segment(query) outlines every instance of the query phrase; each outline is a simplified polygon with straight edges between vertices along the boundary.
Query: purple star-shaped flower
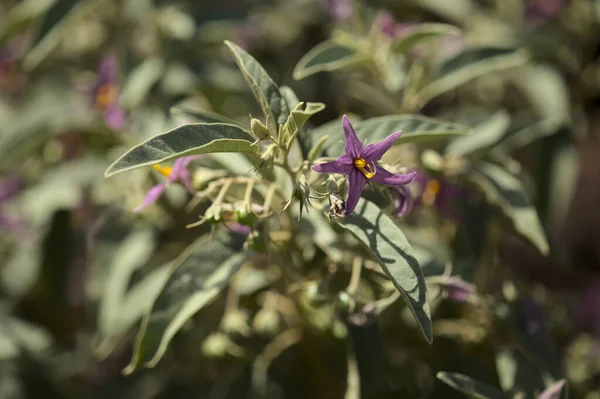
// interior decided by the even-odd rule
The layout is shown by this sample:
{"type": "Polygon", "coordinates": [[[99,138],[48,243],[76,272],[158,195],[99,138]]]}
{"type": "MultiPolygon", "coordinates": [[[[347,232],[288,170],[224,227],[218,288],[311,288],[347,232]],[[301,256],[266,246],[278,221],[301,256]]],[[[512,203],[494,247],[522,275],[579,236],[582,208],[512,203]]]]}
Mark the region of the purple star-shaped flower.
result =
{"type": "Polygon", "coordinates": [[[121,129],[125,124],[125,113],[118,103],[118,91],[117,84],[118,64],[116,58],[107,55],[100,63],[98,71],[98,78],[92,93],[95,107],[104,114],[104,119],[107,126],[115,130],[121,129]]]}
{"type": "Polygon", "coordinates": [[[142,204],[133,210],[136,214],[156,201],[165,191],[169,184],[179,181],[191,192],[195,191],[192,186],[189,172],[187,168],[190,162],[203,156],[201,155],[195,155],[178,158],[174,163],[172,167],[168,166],[161,166],[157,164],[153,165],[154,169],[167,178],[166,180],[152,187],[147,194],[142,204]]]}
{"type": "Polygon", "coordinates": [[[411,182],[417,174],[413,172],[406,174],[393,174],[382,167],[378,162],[400,136],[401,132],[393,133],[379,143],[369,145],[365,147],[358,137],[348,118],[344,115],[342,123],[345,137],[345,153],[334,161],[312,166],[313,170],[320,173],[336,173],[348,176],[348,198],[346,202],[346,215],[352,214],[360,198],[365,185],[370,181],[390,186],[402,186],[411,182]]]}

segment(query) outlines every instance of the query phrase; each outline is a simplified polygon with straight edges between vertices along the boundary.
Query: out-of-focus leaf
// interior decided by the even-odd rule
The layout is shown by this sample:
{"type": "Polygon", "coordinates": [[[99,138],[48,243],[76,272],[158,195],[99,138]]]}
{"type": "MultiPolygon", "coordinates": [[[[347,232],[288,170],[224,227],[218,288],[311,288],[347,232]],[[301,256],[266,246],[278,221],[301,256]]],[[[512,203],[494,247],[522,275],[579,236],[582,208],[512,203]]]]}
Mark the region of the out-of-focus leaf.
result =
{"type": "Polygon", "coordinates": [[[289,116],[290,111],[286,102],[277,85],[258,62],[249,54],[244,50],[235,44],[229,41],[224,41],[231,51],[244,77],[250,86],[256,98],[259,102],[265,116],[270,115],[272,120],[280,124],[284,124],[289,116]]]}
{"type": "Polygon", "coordinates": [[[469,377],[461,374],[448,372],[438,372],[436,377],[451,387],[471,397],[478,399],[510,399],[509,396],[498,390],[480,382],[475,381],[469,377]]]}
{"type": "Polygon", "coordinates": [[[416,6],[422,8],[442,17],[444,19],[450,20],[458,23],[467,22],[467,19],[472,17],[476,5],[470,0],[455,0],[451,2],[436,0],[410,0],[416,6]]]}
{"type": "Polygon", "coordinates": [[[329,72],[337,70],[353,65],[363,63],[369,58],[359,53],[354,49],[336,43],[332,41],[327,41],[317,45],[302,57],[296,66],[293,72],[293,79],[300,80],[316,73],[327,71],[329,72]]]}
{"type": "Polygon", "coordinates": [[[251,137],[239,126],[217,123],[212,124],[191,124],[182,126],[152,138],[132,148],[112,164],[105,172],[105,176],[108,176],[146,166],[164,162],[184,156],[222,152],[238,152],[253,153],[257,152],[257,147],[252,145],[251,137]]]}
{"type": "Polygon", "coordinates": [[[20,355],[22,350],[31,355],[37,355],[51,347],[52,340],[47,331],[37,326],[8,315],[2,310],[0,314],[2,321],[0,324],[0,360],[5,360],[15,358],[20,355]]]}
{"type": "Polygon", "coordinates": [[[204,110],[184,108],[184,107],[175,106],[170,109],[171,113],[184,119],[191,123],[221,123],[233,125],[238,125],[237,121],[234,120],[220,114],[204,110]]]}
{"type": "Polygon", "coordinates": [[[510,115],[505,111],[499,111],[484,121],[473,128],[473,134],[455,139],[446,147],[446,154],[454,155],[463,157],[484,151],[490,148],[496,144],[505,136],[510,124],[510,115]]]}
{"type": "Polygon", "coordinates": [[[503,213],[511,222],[516,231],[528,240],[539,249],[542,254],[547,254],[549,250],[547,239],[542,225],[535,209],[530,202],[518,178],[500,167],[489,163],[480,163],[470,176],[475,183],[480,186],[490,203],[499,207],[503,213]]]}
{"type": "MultiPolygon", "coordinates": [[[[395,145],[429,140],[442,139],[471,133],[471,128],[466,126],[425,117],[410,115],[395,116],[391,115],[373,118],[353,123],[355,129],[359,137],[369,143],[379,142],[394,132],[402,131],[400,138],[396,141],[395,145]]],[[[316,140],[325,134],[329,137],[328,141],[324,144],[323,149],[331,156],[342,153],[344,144],[344,137],[341,120],[336,120],[314,129],[313,136],[316,140]]]]}
{"type": "Polygon", "coordinates": [[[188,319],[214,299],[246,260],[246,253],[240,251],[243,244],[244,237],[236,234],[221,233],[216,236],[212,246],[209,237],[203,236],[191,245],[177,258],[170,271],[170,275],[148,314],[144,318],[135,343],[134,354],[130,363],[124,372],[131,373],[140,366],[154,367],[164,354],[170,341],[188,319]]]}
{"type": "Polygon", "coordinates": [[[361,389],[359,369],[357,359],[354,348],[351,342],[347,342],[346,346],[347,350],[347,376],[346,391],[343,399],[360,399],[361,395],[361,389]]]}
{"type": "Polygon", "coordinates": [[[345,218],[340,225],[358,239],[381,266],[396,288],[402,295],[415,318],[420,329],[428,342],[432,342],[432,328],[426,283],[420,267],[414,255],[413,250],[400,228],[374,204],[362,198],[353,213],[345,218]]]}
{"type": "Polygon", "coordinates": [[[72,21],[83,16],[97,6],[101,4],[104,0],[89,0],[85,1],[73,0],[56,0],[46,13],[38,29],[30,50],[26,56],[23,62],[25,69],[33,69],[47,56],[51,53],[54,48],[58,45],[61,37],[62,30],[72,21]]]}
{"type": "Polygon", "coordinates": [[[566,392],[566,379],[562,379],[554,383],[539,395],[538,399],[560,399],[563,392],[566,392]]]}
{"type": "Polygon", "coordinates": [[[448,35],[458,36],[462,34],[462,31],[458,28],[452,25],[437,23],[424,23],[422,24],[418,24],[415,28],[405,35],[397,39],[392,45],[392,51],[400,53],[405,53],[415,46],[430,39],[433,39],[448,35]]]}
{"type": "Polygon", "coordinates": [[[509,392],[522,392],[526,394],[526,397],[533,397],[544,387],[543,372],[537,365],[532,362],[520,351],[513,348],[503,348],[496,354],[496,363],[499,376],[500,384],[503,390],[509,392]]]}
{"type": "Polygon", "coordinates": [[[286,122],[282,127],[281,133],[283,137],[287,137],[287,145],[290,145],[300,131],[311,116],[323,110],[326,106],[322,103],[306,103],[305,107],[303,102],[299,102],[291,112],[286,122]]]}
{"type": "Polygon", "coordinates": [[[58,0],[24,0],[12,8],[6,17],[0,29],[0,49],[11,38],[26,28],[32,21],[40,16],[50,8],[58,0]]]}
{"type": "Polygon", "coordinates": [[[528,57],[524,51],[504,48],[495,48],[485,47],[483,48],[474,48],[460,53],[442,63],[437,72],[430,83],[421,90],[418,95],[422,104],[426,103],[435,97],[452,90],[473,80],[486,74],[511,68],[523,65],[527,61],[528,57]]]}
{"type": "Polygon", "coordinates": [[[18,300],[27,294],[35,284],[39,275],[40,267],[40,254],[37,245],[24,244],[16,248],[0,269],[0,287],[5,294],[12,299],[18,300]]]}
{"type": "Polygon", "coordinates": [[[104,280],[104,288],[100,303],[98,319],[98,329],[100,334],[107,336],[114,334],[120,330],[118,323],[121,307],[127,292],[131,276],[135,271],[146,263],[152,256],[154,248],[154,238],[152,233],[147,230],[140,230],[130,234],[121,245],[115,255],[111,265],[109,267],[108,273],[104,280]]]}
{"type": "Polygon", "coordinates": [[[145,60],[134,69],[129,75],[120,94],[119,101],[122,106],[128,109],[132,109],[140,105],[144,100],[152,88],[158,81],[161,77],[165,68],[165,62],[160,56],[154,56],[145,60]]]}

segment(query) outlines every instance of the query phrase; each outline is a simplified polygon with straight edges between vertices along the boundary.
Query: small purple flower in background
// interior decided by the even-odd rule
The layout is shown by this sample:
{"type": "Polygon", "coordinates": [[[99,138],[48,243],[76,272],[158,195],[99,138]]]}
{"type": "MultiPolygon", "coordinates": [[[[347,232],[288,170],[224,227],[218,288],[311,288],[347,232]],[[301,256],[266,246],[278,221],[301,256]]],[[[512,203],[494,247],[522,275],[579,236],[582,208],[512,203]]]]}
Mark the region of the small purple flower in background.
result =
{"type": "Polygon", "coordinates": [[[352,16],[353,13],[352,0],[325,0],[325,5],[329,13],[333,19],[341,22],[349,20],[352,16]]]}
{"type": "Polygon", "coordinates": [[[255,16],[251,16],[248,21],[241,26],[236,29],[233,34],[232,41],[244,49],[248,50],[255,45],[254,44],[260,41],[262,37],[261,21],[256,18],[255,16]]]}
{"type": "Polygon", "coordinates": [[[191,184],[190,174],[187,168],[190,162],[203,156],[201,155],[195,155],[178,158],[174,163],[173,166],[161,166],[157,164],[153,165],[154,169],[161,174],[166,177],[166,180],[152,187],[147,194],[143,203],[138,207],[133,210],[136,214],[156,201],[164,192],[169,185],[174,182],[179,181],[191,192],[195,192],[191,184]]]}
{"type": "Polygon", "coordinates": [[[416,201],[418,205],[435,206],[442,216],[448,218],[456,218],[460,216],[456,208],[457,202],[465,198],[466,193],[458,186],[445,179],[437,179],[432,177],[424,171],[419,171],[416,176],[415,181],[421,188],[420,193],[416,201]]]}
{"type": "Polygon", "coordinates": [[[395,19],[389,11],[383,10],[378,13],[376,20],[376,26],[378,26],[380,31],[386,36],[392,39],[397,39],[402,37],[414,30],[418,26],[418,22],[397,23],[395,19]]]}
{"type": "Polygon", "coordinates": [[[336,173],[348,176],[348,196],[345,214],[350,215],[355,208],[360,198],[365,185],[371,181],[390,186],[402,186],[411,182],[415,177],[416,173],[398,174],[391,173],[382,167],[378,162],[400,136],[401,132],[393,133],[379,143],[369,145],[365,147],[358,137],[348,118],[344,114],[343,121],[343,127],[345,138],[345,153],[334,161],[312,166],[313,170],[319,173],[336,173]]]}
{"type": "Polygon", "coordinates": [[[559,13],[565,4],[567,0],[531,0],[526,4],[525,15],[526,20],[533,21],[544,21],[556,17],[559,13]]]}
{"type": "Polygon", "coordinates": [[[392,196],[393,200],[393,205],[392,216],[397,217],[402,217],[407,215],[412,210],[414,203],[414,198],[408,186],[397,186],[395,187],[390,187],[390,192],[392,196]]]}
{"type": "Polygon", "coordinates": [[[541,393],[538,397],[538,399],[559,399],[563,388],[566,382],[565,378],[553,383],[553,384],[541,393]]]}
{"type": "Polygon", "coordinates": [[[466,302],[475,294],[476,290],[474,285],[465,281],[458,277],[453,276],[448,278],[445,282],[441,284],[442,287],[445,291],[448,299],[455,302],[466,302]]]}
{"type": "Polygon", "coordinates": [[[125,124],[125,113],[118,103],[118,96],[117,79],[118,67],[117,60],[111,56],[106,56],[101,62],[98,71],[98,79],[93,91],[93,99],[95,108],[104,114],[104,119],[107,126],[115,130],[121,129],[125,124]]]}
{"type": "Polygon", "coordinates": [[[22,228],[25,224],[23,220],[9,215],[2,209],[2,205],[16,195],[21,188],[21,183],[18,177],[14,176],[11,176],[0,182],[0,228],[3,230],[16,230],[22,228]]]}

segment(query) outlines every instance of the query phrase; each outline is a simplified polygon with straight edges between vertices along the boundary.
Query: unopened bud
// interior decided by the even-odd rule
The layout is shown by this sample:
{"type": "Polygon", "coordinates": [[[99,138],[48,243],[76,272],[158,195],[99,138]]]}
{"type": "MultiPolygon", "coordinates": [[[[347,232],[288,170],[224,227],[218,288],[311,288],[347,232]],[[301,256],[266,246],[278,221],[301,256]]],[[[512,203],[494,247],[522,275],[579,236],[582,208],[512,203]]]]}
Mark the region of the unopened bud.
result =
{"type": "Polygon", "coordinates": [[[232,335],[236,335],[249,336],[251,333],[249,323],[248,325],[249,318],[248,314],[241,310],[238,309],[226,312],[221,322],[221,328],[227,333],[232,335]]]}
{"type": "Polygon", "coordinates": [[[253,134],[260,140],[266,139],[266,138],[270,136],[270,131],[259,119],[253,118],[251,120],[251,129],[253,134]]]}
{"type": "Polygon", "coordinates": [[[280,327],[280,317],[278,312],[274,310],[268,309],[260,309],[255,316],[252,323],[253,328],[258,332],[264,335],[273,335],[279,331],[280,327]]]}
{"type": "Polygon", "coordinates": [[[202,352],[206,357],[213,358],[220,358],[225,356],[228,352],[230,346],[235,345],[227,335],[221,332],[217,332],[210,335],[203,341],[202,346],[202,352]]]}

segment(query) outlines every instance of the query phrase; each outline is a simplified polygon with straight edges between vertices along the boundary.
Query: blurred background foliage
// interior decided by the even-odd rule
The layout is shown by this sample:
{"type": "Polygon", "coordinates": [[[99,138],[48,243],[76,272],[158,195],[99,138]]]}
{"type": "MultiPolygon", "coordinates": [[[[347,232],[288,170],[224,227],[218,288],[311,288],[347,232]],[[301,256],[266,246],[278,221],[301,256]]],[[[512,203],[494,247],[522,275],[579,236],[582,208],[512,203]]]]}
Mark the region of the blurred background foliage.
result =
{"type": "MultiPolygon", "coordinates": [[[[460,373],[505,392],[506,397],[535,398],[549,382],[567,378],[571,398],[600,399],[600,119],[600,2],[591,0],[401,0],[350,2],[331,0],[212,1],[90,0],[2,0],[0,8],[0,398],[247,398],[351,398],[343,334],[349,335],[364,398],[464,398],[435,377],[439,371],[460,373]],[[330,320],[331,314],[298,310],[302,295],[271,290],[281,278],[260,256],[184,325],[155,367],[122,373],[131,358],[140,319],[166,281],[170,263],[206,229],[185,229],[197,216],[186,211],[187,194],[177,186],[143,215],[132,213],[156,178],[140,170],[106,179],[103,172],[120,155],[135,144],[194,119],[229,118],[249,128],[248,115],[261,112],[223,41],[229,39],[253,55],[279,84],[291,87],[302,100],[324,102],[327,108],[310,119],[316,136],[345,113],[368,118],[391,114],[417,113],[470,125],[480,141],[452,141],[444,153],[494,166],[479,169],[473,180],[488,188],[485,172],[518,174],[526,196],[533,201],[551,250],[526,216],[494,199],[495,187],[487,191],[488,201],[463,196],[450,211],[435,197],[407,218],[404,234],[416,241],[438,275],[450,259],[465,280],[477,286],[476,298],[453,300],[454,286],[446,287],[442,299],[432,289],[434,344],[428,346],[399,311],[330,320]],[[430,46],[417,46],[405,56],[377,58],[365,68],[352,45],[368,49],[374,25],[393,38],[407,23],[436,23],[445,33],[430,46]],[[500,228],[491,218],[499,210],[513,222],[518,235],[500,228]],[[334,50],[321,55],[313,49],[324,42],[334,50]],[[281,323],[297,327],[283,331],[281,323]]],[[[440,183],[456,184],[448,158],[408,143],[396,148],[395,161],[411,168],[423,168],[440,183]]],[[[193,177],[200,187],[219,174],[218,157],[199,168],[193,177]]],[[[327,267],[321,248],[302,272],[316,281],[327,267]]],[[[340,270],[326,284],[342,286],[350,273],[340,270]]],[[[361,295],[377,297],[368,284],[361,295]]],[[[306,252],[315,245],[305,236],[306,252]]]]}

